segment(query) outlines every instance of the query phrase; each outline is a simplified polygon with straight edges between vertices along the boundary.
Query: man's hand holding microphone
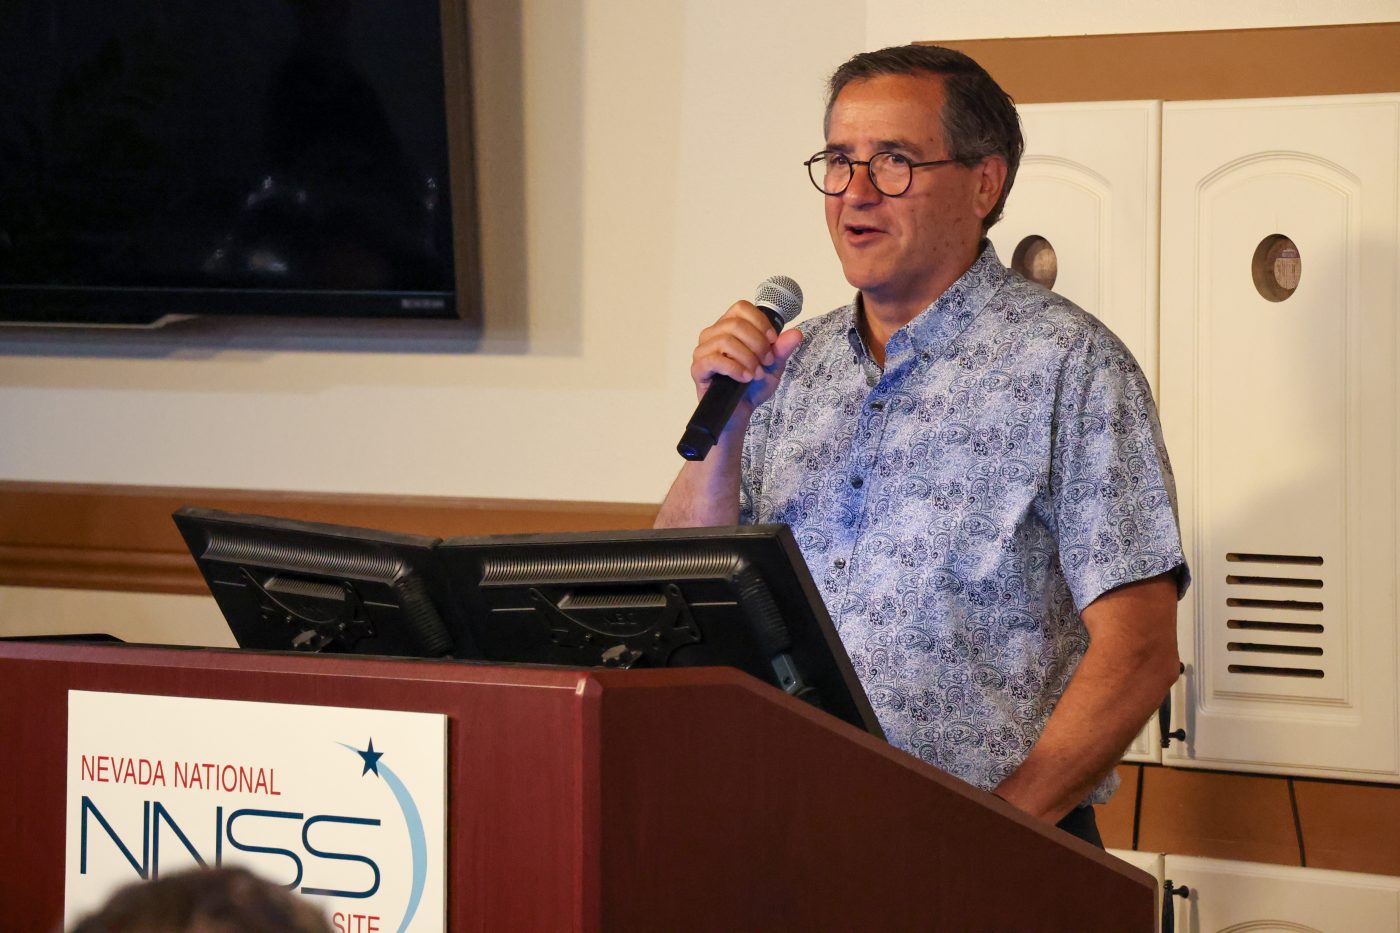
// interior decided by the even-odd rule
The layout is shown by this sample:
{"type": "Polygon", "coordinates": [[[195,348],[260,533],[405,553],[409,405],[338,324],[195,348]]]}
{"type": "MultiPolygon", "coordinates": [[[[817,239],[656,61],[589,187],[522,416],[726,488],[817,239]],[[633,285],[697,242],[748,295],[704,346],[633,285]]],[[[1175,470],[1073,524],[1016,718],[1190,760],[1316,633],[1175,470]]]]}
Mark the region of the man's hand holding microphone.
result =
{"type": "Polygon", "coordinates": [[[784,276],[773,276],[760,284],[753,301],[737,301],[715,323],[702,331],[692,359],[691,372],[700,400],[677,449],[688,462],[680,472],[657,517],[655,527],[693,527],[738,524],[741,450],[744,435],[754,410],[774,394],[788,361],[803,339],[800,330],[782,330],[801,311],[802,293],[796,282],[784,276]],[[715,455],[707,457],[714,446],[719,448],[715,455]]]}
{"type": "Polygon", "coordinates": [[[731,306],[717,322],[702,331],[692,359],[691,374],[701,400],[677,449],[688,460],[704,460],[711,446],[717,443],[730,421],[741,436],[754,409],[774,393],[788,359],[802,341],[801,331],[782,332],[783,327],[800,313],[803,293],[795,281],[785,276],[773,276],[761,283],[752,302],[740,301],[731,306]]]}

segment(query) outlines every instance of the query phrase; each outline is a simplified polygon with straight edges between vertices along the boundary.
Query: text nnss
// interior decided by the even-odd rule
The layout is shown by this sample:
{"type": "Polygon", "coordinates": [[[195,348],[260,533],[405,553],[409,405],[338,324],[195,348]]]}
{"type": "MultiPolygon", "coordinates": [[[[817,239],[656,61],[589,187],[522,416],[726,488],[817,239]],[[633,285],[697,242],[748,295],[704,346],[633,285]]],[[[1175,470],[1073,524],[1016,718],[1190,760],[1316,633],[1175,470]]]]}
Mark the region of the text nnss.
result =
{"type": "MultiPolygon", "coordinates": [[[[357,899],[370,898],[380,889],[381,873],[378,863],[367,854],[337,851],[315,841],[318,828],[378,827],[382,821],[375,818],[251,808],[226,809],[217,805],[212,815],[212,839],[201,851],[186,830],[195,824],[185,816],[182,823],[165,803],[157,800],[142,801],[139,859],[135,852],[135,839],[122,837],[102,810],[87,794],[81,797],[79,871],[86,874],[90,845],[102,836],[90,831],[95,824],[142,880],[160,877],[163,842],[167,853],[173,844],[202,866],[222,865],[226,847],[239,852],[274,859],[294,874],[285,886],[302,894],[357,899]],[[351,864],[361,865],[359,883],[370,882],[361,889],[328,886],[341,881],[327,881],[351,864]],[[283,843],[279,845],[251,843],[249,837],[266,835],[268,830],[283,843]],[[296,828],[294,842],[287,842],[288,830],[296,828]],[[310,863],[312,884],[304,884],[310,863]]],[[[270,865],[260,865],[259,872],[273,878],[282,875],[270,865]]]]}

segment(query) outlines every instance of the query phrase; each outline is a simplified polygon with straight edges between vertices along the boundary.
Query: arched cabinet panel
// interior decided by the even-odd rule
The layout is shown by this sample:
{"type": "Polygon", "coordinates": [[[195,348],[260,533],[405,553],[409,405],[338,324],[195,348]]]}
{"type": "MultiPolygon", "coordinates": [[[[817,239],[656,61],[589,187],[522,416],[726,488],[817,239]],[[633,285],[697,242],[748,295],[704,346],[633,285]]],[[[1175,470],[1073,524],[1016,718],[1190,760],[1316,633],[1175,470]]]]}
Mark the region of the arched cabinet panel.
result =
{"type": "Polygon", "coordinates": [[[1002,219],[989,233],[1004,263],[1015,266],[1019,247],[1024,259],[1041,260],[1036,272],[1053,265],[1053,289],[1103,320],[1134,353],[1156,390],[1157,356],[1157,199],[1160,105],[1159,101],[1029,105],[1019,108],[1026,142],[1025,153],[1002,219]],[[1041,246],[1035,240],[1047,242],[1052,254],[1042,247],[1025,256],[1026,246],[1041,246]]]}
{"type": "Polygon", "coordinates": [[[1397,135],[1400,131],[1400,101],[1387,97],[1165,104],[1163,118],[1161,292],[1162,416],[1177,478],[1193,590],[1180,609],[1181,652],[1188,671],[1178,689],[1178,721],[1189,737],[1164,755],[1165,763],[1390,780],[1400,777],[1397,741],[1396,574],[1396,359],[1397,135]]]}

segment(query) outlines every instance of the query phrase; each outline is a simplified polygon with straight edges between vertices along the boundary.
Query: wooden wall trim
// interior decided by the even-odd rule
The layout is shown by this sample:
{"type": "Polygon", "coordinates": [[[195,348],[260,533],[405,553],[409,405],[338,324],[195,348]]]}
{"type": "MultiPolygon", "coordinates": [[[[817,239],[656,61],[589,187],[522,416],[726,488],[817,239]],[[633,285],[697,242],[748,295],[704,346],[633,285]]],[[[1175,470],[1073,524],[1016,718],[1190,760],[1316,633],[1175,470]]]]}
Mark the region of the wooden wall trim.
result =
{"type": "Polygon", "coordinates": [[[1106,845],[1114,848],[1395,876],[1400,875],[1400,785],[1134,764],[1117,767],[1122,783],[1112,801],[1098,809],[1098,822],[1106,845]]]}
{"type": "Polygon", "coordinates": [[[0,481],[0,585],[206,595],[206,587],[170,517],[174,509],[188,505],[436,536],[649,528],[658,506],[639,503],[600,503],[268,491],[0,481]]]}
{"type": "Polygon", "coordinates": [[[1204,100],[1391,92],[1400,90],[1400,22],[1235,30],[940,41],[931,42],[963,51],[983,65],[1018,104],[1108,100],[1204,100]]]}

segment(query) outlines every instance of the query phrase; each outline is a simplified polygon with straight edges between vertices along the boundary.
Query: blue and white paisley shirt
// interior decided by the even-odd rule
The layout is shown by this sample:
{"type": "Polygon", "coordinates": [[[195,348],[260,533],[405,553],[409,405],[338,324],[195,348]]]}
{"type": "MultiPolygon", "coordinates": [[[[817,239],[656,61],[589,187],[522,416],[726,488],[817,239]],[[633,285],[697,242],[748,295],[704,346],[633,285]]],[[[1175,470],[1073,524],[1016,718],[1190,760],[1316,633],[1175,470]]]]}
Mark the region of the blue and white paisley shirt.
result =
{"type": "MultiPolygon", "coordinates": [[[[1177,569],[1183,591],[1187,580],[1176,515],[1174,484],[1148,382],[1126,347],[1100,322],[1068,301],[1007,271],[988,242],[974,265],[923,313],[890,337],[882,372],[858,337],[855,303],[810,321],[775,394],[753,417],[744,445],[741,521],[789,523],[890,743],[983,789],[993,788],[1019,766],[1036,742],[1089,642],[1079,611],[1108,589],[1177,569]]],[[[1103,803],[1117,786],[1112,772],[1089,798],[1103,803]]]]}

